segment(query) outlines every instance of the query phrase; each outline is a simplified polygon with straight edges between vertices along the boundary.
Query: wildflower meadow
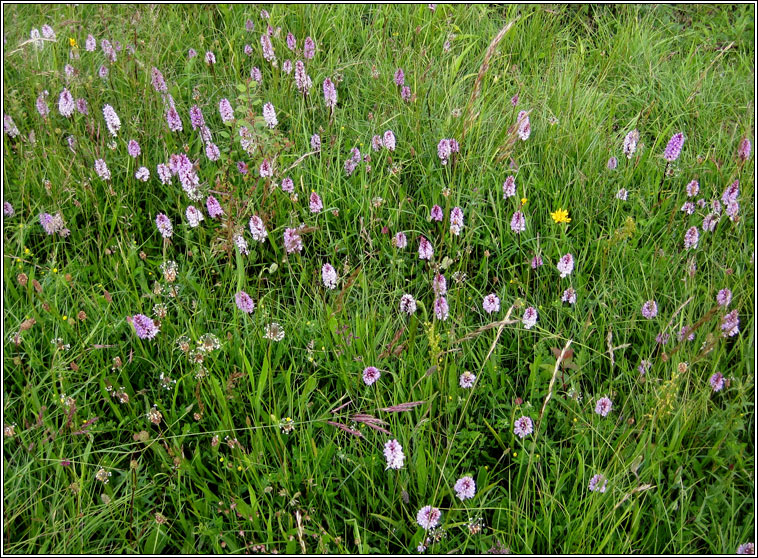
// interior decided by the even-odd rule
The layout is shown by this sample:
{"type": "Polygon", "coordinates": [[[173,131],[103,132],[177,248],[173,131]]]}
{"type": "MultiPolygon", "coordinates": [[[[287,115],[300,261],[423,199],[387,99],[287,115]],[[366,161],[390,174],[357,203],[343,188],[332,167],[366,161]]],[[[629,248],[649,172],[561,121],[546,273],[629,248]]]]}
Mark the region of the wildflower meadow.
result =
{"type": "Polygon", "coordinates": [[[3,551],[7,553],[755,553],[755,312],[754,5],[232,5],[3,5],[3,551]]]}

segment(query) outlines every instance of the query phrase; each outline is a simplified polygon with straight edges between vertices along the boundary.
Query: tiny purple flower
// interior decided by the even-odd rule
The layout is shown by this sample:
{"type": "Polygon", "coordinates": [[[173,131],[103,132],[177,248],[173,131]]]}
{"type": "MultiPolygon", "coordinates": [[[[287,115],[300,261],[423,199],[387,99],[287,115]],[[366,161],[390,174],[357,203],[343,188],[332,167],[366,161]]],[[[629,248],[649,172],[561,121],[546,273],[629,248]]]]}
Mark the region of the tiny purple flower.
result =
{"type": "Polygon", "coordinates": [[[685,234],[684,241],[684,245],[685,249],[696,249],[698,245],[699,239],[699,233],[697,227],[692,226],[688,229],[685,234]]]}
{"type": "Polygon", "coordinates": [[[216,144],[212,143],[207,143],[205,151],[207,156],[209,160],[214,161],[219,160],[220,156],[220,150],[216,144]]]}
{"type": "Polygon", "coordinates": [[[294,182],[291,177],[287,177],[282,180],[281,185],[281,189],[285,192],[291,194],[294,192],[294,182]]]}
{"type": "Polygon", "coordinates": [[[503,185],[503,199],[507,199],[511,197],[516,195],[516,187],[515,178],[513,175],[509,175],[506,179],[503,185]]]}
{"type": "Polygon", "coordinates": [[[693,180],[687,184],[686,188],[686,192],[688,197],[692,197],[696,196],[699,192],[699,183],[697,180],[693,180]]]}
{"type": "Polygon", "coordinates": [[[464,371],[459,378],[459,384],[461,388],[468,389],[472,388],[474,384],[476,379],[476,375],[469,371],[464,371]]]}
{"type": "Polygon", "coordinates": [[[312,59],[315,55],[316,45],[313,39],[310,36],[305,38],[303,54],[306,59],[312,59]]]}
{"type": "Polygon", "coordinates": [[[383,143],[384,147],[390,151],[395,151],[396,143],[396,139],[394,134],[391,129],[384,132],[383,143]]]}
{"type": "Polygon", "coordinates": [[[135,173],[135,178],[144,182],[147,182],[149,178],[150,174],[149,170],[145,167],[143,166],[138,168],[138,169],[135,173]]]}
{"type": "Polygon", "coordinates": [[[267,231],[261,218],[257,215],[253,215],[249,222],[249,229],[254,240],[261,243],[265,241],[267,236],[267,231]]]}
{"type": "Polygon", "coordinates": [[[571,274],[574,268],[574,259],[572,253],[568,253],[561,257],[557,265],[557,268],[560,273],[560,277],[564,279],[567,275],[571,274]]]}
{"type": "Polygon", "coordinates": [[[450,217],[450,232],[454,235],[459,236],[461,231],[464,226],[464,216],[463,211],[460,207],[456,206],[451,210],[450,217]]]}
{"type": "Polygon", "coordinates": [[[262,178],[269,177],[273,176],[273,168],[271,163],[268,159],[264,159],[261,164],[259,168],[259,173],[262,178]]]}
{"type": "Polygon", "coordinates": [[[173,233],[173,227],[171,221],[165,214],[161,213],[156,216],[156,225],[163,238],[170,238],[173,233]]]}
{"type": "Polygon", "coordinates": [[[739,320],[738,313],[736,309],[734,309],[723,317],[721,327],[723,337],[731,337],[739,333],[739,320]]]}
{"type": "Polygon", "coordinates": [[[322,280],[325,287],[332,290],[336,289],[337,283],[337,273],[334,267],[330,263],[325,263],[322,267],[322,280]]]}
{"type": "Polygon", "coordinates": [[[533,423],[531,418],[527,416],[522,416],[515,420],[514,427],[514,434],[518,436],[522,439],[529,435],[533,432],[533,423]]]}
{"type": "Polygon", "coordinates": [[[195,228],[199,226],[200,222],[204,220],[204,217],[200,210],[191,205],[186,208],[185,216],[191,228],[195,228]]]}
{"type": "Polygon", "coordinates": [[[653,319],[657,315],[658,311],[657,304],[655,300],[649,300],[644,303],[641,309],[642,316],[648,319],[653,319]]]}
{"type": "Polygon", "coordinates": [[[500,311],[500,299],[493,293],[492,293],[484,297],[482,305],[484,310],[489,314],[500,311]]]}
{"type": "Polygon", "coordinates": [[[285,249],[288,254],[295,252],[301,252],[303,247],[302,238],[298,233],[298,229],[292,228],[286,228],[283,236],[285,249]]]}
{"type": "Polygon", "coordinates": [[[278,124],[275,109],[272,103],[268,102],[263,106],[263,113],[264,119],[268,127],[272,129],[278,124]]]}
{"type": "Polygon", "coordinates": [[[730,289],[724,288],[717,293],[716,300],[719,306],[726,307],[729,305],[732,299],[732,293],[730,289]]]}
{"type": "Polygon", "coordinates": [[[217,200],[213,195],[209,195],[206,201],[206,205],[208,213],[211,218],[216,218],[225,214],[220,204],[217,200]]]}
{"type": "Polygon", "coordinates": [[[433,248],[431,244],[426,238],[422,236],[419,242],[419,247],[418,251],[420,259],[431,260],[434,253],[433,248]]]}
{"type": "Polygon", "coordinates": [[[725,384],[723,375],[720,372],[716,372],[710,377],[709,382],[712,388],[713,392],[717,392],[722,390],[725,384]]]}
{"type": "Polygon", "coordinates": [[[602,397],[597,401],[595,409],[596,414],[606,417],[612,408],[612,401],[607,397],[602,397]]]}
{"type": "Polygon", "coordinates": [[[128,153],[131,157],[135,158],[139,156],[141,152],[141,149],[138,142],[132,139],[133,140],[129,140],[127,148],[128,153]]]}
{"type": "Polygon", "coordinates": [[[107,165],[103,159],[97,159],[94,164],[96,172],[100,178],[107,181],[111,179],[111,174],[107,166],[107,165]]]}
{"type": "Polygon", "coordinates": [[[226,98],[222,98],[219,103],[219,112],[222,119],[225,124],[234,120],[234,113],[230,103],[226,98]]]}
{"type": "Polygon", "coordinates": [[[75,109],[75,103],[73,97],[66,87],[64,87],[60,94],[58,106],[60,114],[68,119],[72,115],[75,109]]]}
{"type": "Polygon", "coordinates": [[[666,161],[670,162],[674,162],[680,155],[685,138],[680,131],[672,136],[667,145],[664,151],[663,157],[666,161]]]}
{"type": "Polygon", "coordinates": [[[402,450],[402,447],[396,439],[394,439],[389,441],[385,444],[383,452],[387,461],[387,465],[386,469],[400,469],[403,467],[405,456],[402,450]]]}
{"type": "Polygon", "coordinates": [[[576,302],[577,298],[576,291],[571,287],[567,288],[562,295],[562,302],[567,302],[573,306],[576,302]]]}
{"type": "Polygon", "coordinates": [[[640,135],[636,128],[628,133],[625,137],[623,144],[623,151],[627,158],[631,159],[633,155],[636,150],[640,135]]]}
{"type": "Polygon", "coordinates": [[[367,366],[363,371],[362,375],[364,383],[368,386],[373,384],[380,378],[381,374],[377,368],[373,366],[367,366]]]}
{"type": "Polygon", "coordinates": [[[449,318],[449,307],[445,297],[441,296],[436,298],[434,302],[434,310],[435,316],[438,320],[445,321],[449,318]]]}
{"type": "Polygon", "coordinates": [[[526,230],[526,223],[524,215],[521,211],[516,211],[513,215],[510,224],[511,228],[514,233],[519,234],[526,230]]]}
{"type": "Polygon", "coordinates": [[[322,201],[320,197],[316,192],[312,192],[310,196],[309,206],[311,213],[320,213],[323,209],[323,205],[322,201]]]}
{"type": "Polygon", "coordinates": [[[405,76],[403,71],[402,68],[398,68],[395,73],[394,75],[394,79],[396,86],[403,86],[404,84],[404,80],[405,76]]]}
{"type": "Polygon", "coordinates": [[[462,501],[473,498],[476,491],[476,485],[474,479],[470,476],[464,476],[455,482],[454,489],[458,498],[462,501]]]}
{"type": "Polygon", "coordinates": [[[409,294],[404,294],[401,298],[399,307],[400,311],[410,315],[416,312],[416,302],[414,298],[409,294]]]}
{"type": "Polygon", "coordinates": [[[588,486],[589,491],[593,492],[597,492],[604,493],[607,487],[607,479],[601,474],[595,474],[591,479],[588,486]]]}
{"type": "Polygon", "coordinates": [[[738,149],[738,158],[743,162],[749,159],[751,151],[751,141],[747,138],[743,138],[740,143],[738,149]]]}
{"type": "Polygon", "coordinates": [[[418,525],[427,530],[433,529],[438,525],[442,515],[441,511],[437,508],[428,505],[423,507],[418,511],[416,520],[417,520],[418,525]]]}
{"type": "Polygon", "coordinates": [[[132,317],[132,323],[138,337],[142,339],[152,339],[159,331],[159,329],[151,318],[142,314],[137,314],[132,317]]]}
{"type": "Polygon", "coordinates": [[[522,323],[527,330],[532,328],[537,322],[538,318],[538,313],[536,307],[528,307],[524,312],[522,320],[522,323]]]}
{"type": "Polygon", "coordinates": [[[326,107],[333,109],[337,103],[337,93],[336,88],[333,82],[328,78],[326,78],[323,83],[323,89],[326,107]]]}

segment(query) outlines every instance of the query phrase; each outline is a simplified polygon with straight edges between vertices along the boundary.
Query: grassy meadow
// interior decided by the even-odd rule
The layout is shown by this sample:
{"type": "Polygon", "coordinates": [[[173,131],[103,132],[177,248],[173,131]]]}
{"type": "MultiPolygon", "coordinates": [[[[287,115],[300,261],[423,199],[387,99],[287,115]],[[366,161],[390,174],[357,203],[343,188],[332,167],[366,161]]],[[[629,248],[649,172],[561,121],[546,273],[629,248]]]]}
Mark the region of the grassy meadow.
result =
{"type": "Polygon", "coordinates": [[[755,421],[754,6],[238,5],[62,5],[3,5],[3,552],[21,553],[753,553],[755,514],[755,421]]]}

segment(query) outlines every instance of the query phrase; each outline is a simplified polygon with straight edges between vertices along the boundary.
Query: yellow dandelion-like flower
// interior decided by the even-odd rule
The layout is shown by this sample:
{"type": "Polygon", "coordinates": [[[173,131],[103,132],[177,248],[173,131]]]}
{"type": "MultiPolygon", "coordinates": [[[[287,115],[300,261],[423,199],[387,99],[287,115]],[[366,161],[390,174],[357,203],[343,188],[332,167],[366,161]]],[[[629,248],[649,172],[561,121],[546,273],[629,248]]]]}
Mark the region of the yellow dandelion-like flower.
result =
{"type": "Polygon", "coordinates": [[[550,213],[550,214],[555,223],[567,223],[571,222],[571,218],[568,217],[568,210],[564,210],[560,208],[556,211],[550,213]]]}
{"type": "Polygon", "coordinates": [[[77,42],[75,38],[71,37],[70,39],[69,37],[69,43],[70,47],[74,48],[78,48],[78,46],[77,42]]]}
{"type": "Polygon", "coordinates": [[[528,199],[526,197],[522,197],[521,200],[521,204],[522,206],[527,204],[528,199]]]}

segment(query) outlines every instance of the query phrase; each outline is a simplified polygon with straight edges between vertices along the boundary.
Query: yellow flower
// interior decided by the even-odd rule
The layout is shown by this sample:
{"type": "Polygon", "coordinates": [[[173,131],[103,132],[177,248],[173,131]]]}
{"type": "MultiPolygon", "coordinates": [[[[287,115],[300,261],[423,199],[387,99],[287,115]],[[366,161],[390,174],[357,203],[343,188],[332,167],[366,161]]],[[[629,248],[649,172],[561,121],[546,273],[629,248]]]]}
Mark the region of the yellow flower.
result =
{"type": "Polygon", "coordinates": [[[69,40],[70,47],[74,48],[78,48],[78,46],[77,42],[75,38],[71,37],[69,40]]]}
{"type": "Polygon", "coordinates": [[[66,315],[65,315],[61,318],[65,321],[68,319],[66,315]]]}
{"type": "Polygon", "coordinates": [[[549,213],[553,220],[557,223],[568,223],[572,220],[568,216],[568,211],[559,208],[557,211],[549,213]]]}
{"type": "Polygon", "coordinates": [[[527,204],[528,199],[526,197],[522,197],[521,200],[521,204],[522,206],[527,204]]]}
{"type": "Polygon", "coordinates": [[[58,271],[58,270],[57,268],[53,268],[52,272],[53,271],[55,273],[59,272],[58,271]]]}

